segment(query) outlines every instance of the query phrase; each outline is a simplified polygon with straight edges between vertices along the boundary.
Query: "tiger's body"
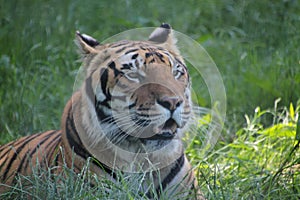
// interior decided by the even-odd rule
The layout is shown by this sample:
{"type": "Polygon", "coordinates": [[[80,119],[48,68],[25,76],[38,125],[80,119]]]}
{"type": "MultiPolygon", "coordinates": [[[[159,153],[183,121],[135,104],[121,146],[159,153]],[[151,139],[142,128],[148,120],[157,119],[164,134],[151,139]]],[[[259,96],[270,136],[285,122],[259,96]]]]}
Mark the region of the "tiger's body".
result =
{"type": "MultiPolygon", "coordinates": [[[[74,170],[79,173],[85,165],[88,158],[93,158],[91,163],[90,170],[100,176],[115,178],[113,171],[118,170],[128,174],[142,171],[148,173],[157,170],[159,175],[152,180],[158,193],[160,189],[167,190],[176,185],[176,192],[186,195],[197,185],[190,165],[185,155],[181,140],[183,132],[188,125],[191,115],[190,81],[186,66],[175,44],[176,42],[169,25],[164,24],[150,35],[149,41],[124,41],[108,44],[101,44],[89,36],[76,32],[76,42],[83,57],[86,77],[79,91],[75,92],[65,107],[62,118],[61,131],[50,131],[25,137],[0,147],[0,181],[5,184],[13,185],[17,174],[29,175],[37,160],[41,167],[56,167],[55,170],[59,171],[64,162],[70,167],[74,162],[74,170]]],[[[0,191],[6,189],[0,186],[0,191]]],[[[201,194],[198,198],[202,198],[201,194]]]]}

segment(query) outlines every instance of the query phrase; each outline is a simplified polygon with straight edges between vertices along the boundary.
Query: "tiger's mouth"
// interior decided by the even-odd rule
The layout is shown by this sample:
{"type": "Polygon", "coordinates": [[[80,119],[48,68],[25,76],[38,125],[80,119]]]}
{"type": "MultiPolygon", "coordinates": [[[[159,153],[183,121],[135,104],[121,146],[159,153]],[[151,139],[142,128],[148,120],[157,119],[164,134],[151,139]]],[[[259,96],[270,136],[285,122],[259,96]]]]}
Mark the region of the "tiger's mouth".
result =
{"type": "Polygon", "coordinates": [[[155,135],[152,136],[146,139],[150,140],[169,140],[174,138],[177,132],[178,127],[179,127],[177,123],[176,123],[174,119],[170,118],[164,123],[156,128],[155,129],[155,135]]]}

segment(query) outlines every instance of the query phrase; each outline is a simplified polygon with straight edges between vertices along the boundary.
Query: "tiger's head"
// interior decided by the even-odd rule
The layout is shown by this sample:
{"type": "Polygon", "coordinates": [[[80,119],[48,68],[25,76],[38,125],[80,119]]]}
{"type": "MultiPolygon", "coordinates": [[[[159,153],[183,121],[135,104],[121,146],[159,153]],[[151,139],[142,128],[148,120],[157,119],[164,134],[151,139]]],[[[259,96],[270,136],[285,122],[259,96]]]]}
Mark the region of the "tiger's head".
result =
{"type": "MultiPolygon", "coordinates": [[[[183,153],[181,141],[182,133],[191,117],[191,100],[189,75],[185,63],[176,46],[176,41],[171,28],[168,24],[163,24],[149,36],[149,41],[122,41],[106,44],[100,44],[95,38],[76,32],[76,42],[83,57],[83,63],[86,73],[86,77],[82,89],[80,119],[76,124],[80,124],[81,130],[79,134],[87,148],[96,158],[98,153],[110,145],[116,146],[125,151],[133,153],[141,152],[146,153],[163,149],[165,158],[176,156],[183,153]]],[[[122,158],[127,156],[120,154],[122,158]]]]}

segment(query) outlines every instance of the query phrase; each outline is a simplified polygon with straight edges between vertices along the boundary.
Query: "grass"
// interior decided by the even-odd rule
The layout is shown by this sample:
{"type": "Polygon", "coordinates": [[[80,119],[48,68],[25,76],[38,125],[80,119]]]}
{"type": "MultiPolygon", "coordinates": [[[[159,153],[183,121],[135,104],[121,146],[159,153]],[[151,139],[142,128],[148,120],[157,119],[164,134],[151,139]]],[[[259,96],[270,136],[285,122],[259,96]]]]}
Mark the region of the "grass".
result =
{"type": "MultiPolygon", "coordinates": [[[[16,0],[0,1],[0,145],[22,136],[47,130],[60,128],[60,118],[64,105],[71,95],[76,73],[80,66],[73,42],[74,34],[76,30],[90,34],[101,41],[115,34],[132,28],[156,26],[162,22],[170,23],[174,29],[188,35],[200,43],[208,52],[220,70],[226,88],[227,98],[227,117],[222,135],[216,147],[203,157],[199,152],[201,141],[196,138],[188,147],[187,152],[193,164],[198,169],[200,186],[209,199],[300,199],[299,151],[297,147],[296,128],[299,113],[300,81],[300,15],[300,2],[291,0],[282,0],[270,3],[265,1],[217,1],[202,1],[190,0],[171,3],[167,1],[150,1],[141,3],[137,1],[68,1],[49,0],[41,1],[29,0],[20,2],[16,0]]],[[[67,190],[68,187],[82,198],[101,198],[101,193],[90,188],[78,179],[71,188],[69,179],[60,186],[67,190]]],[[[202,107],[210,107],[210,98],[203,83],[195,76],[193,83],[197,88],[198,101],[202,107]]],[[[56,197],[51,182],[41,182],[38,178],[32,177],[37,192],[49,190],[49,199],[56,197]]],[[[134,193],[122,193],[122,191],[131,191],[133,184],[112,185],[116,194],[127,195],[124,199],[135,199],[134,193]]],[[[72,196],[64,195],[62,199],[71,199],[72,196]]],[[[104,183],[98,180],[99,186],[104,183]]]]}
{"type": "Polygon", "coordinates": [[[224,141],[220,142],[217,147],[204,158],[197,157],[197,140],[189,147],[188,153],[197,164],[201,160],[198,168],[203,185],[208,191],[206,195],[212,199],[298,199],[300,186],[299,159],[299,124],[297,128],[298,113],[296,116],[295,111],[299,113],[299,103],[296,109],[291,105],[290,109],[285,108],[278,112],[277,101],[273,109],[265,110],[261,110],[257,107],[253,116],[246,116],[246,125],[236,132],[235,138],[229,143],[224,141]],[[265,115],[270,115],[273,119],[273,125],[269,127],[265,127],[261,122],[265,115]]]}

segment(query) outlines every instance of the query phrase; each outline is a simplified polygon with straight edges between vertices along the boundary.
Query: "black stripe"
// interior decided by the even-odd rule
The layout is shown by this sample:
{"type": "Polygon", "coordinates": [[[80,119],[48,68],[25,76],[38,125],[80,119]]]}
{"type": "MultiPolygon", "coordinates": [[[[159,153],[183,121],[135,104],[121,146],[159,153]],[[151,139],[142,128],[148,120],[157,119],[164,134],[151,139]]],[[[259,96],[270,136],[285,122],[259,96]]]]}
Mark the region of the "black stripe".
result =
{"type": "Polygon", "coordinates": [[[129,110],[135,107],[136,105],[137,100],[136,102],[135,100],[135,102],[128,106],[128,108],[129,110]]]}
{"type": "Polygon", "coordinates": [[[114,77],[116,77],[120,74],[124,74],[124,73],[116,68],[115,61],[114,63],[113,61],[109,63],[108,66],[109,68],[113,70],[114,74],[114,77]]]}
{"type": "Polygon", "coordinates": [[[112,48],[120,47],[128,44],[128,41],[121,41],[116,43],[115,43],[110,46],[112,48]]]}
{"type": "Polygon", "coordinates": [[[155,59],[153,57],[149,62],[149,64],[156,62],[155,61],[155,59]]]}
{"type": "Polygon", "coordinates": [[[67,139],[71,147],[72,148],[73,148],[75,153],[80,156],[86,160],[90,157],[94,159],[92,159],[92,163],[99,167],[107,173],[111,175],[112,175],[116,180],[117,176],[109,167],[102,163],[91,155],[84,147],[81,140],[75,127],[72,110],[71,111],[72,107],[68,112],[68,116],[66,120],[66,133],[67,139]]]}
{"type": "Polygon", "coordinates": [[[137,58],[139,54],[136,54],[132,55],[131,59],[136,59],[137,58]]]}
{"type": "Polygon", "coordinates": [[[120,53],[129,47],[130,46],[125,46],[121,48],[116,51],[115,53],[120,53]]]}
{"type": "Polygon", "coordinates": [[[174,166],[171,168],[170,172],[164,179],[161,184],[161,185],[156,188],[157,195],[159,195],[161,191],[161,188],[163,191],[166,187],[173,179],[179,172],[183,166],[184,164],[185,159],[185,155],[183,153],[175,162],[174,166]]]}
{"type": "MultiPolygon", "coordinates": [[[[54,161],[52,162],[54,163],[53,166],[57,166],[60,164],[58,163],[60,156],[60,152],[58,152],[55,157],[54,161]]],[[[57,146],[56,148],[53,149],[56,150],[57,150],[57,146]]],[[[53,150],[53,152],[54,152],[54,151],[53,150]]]]}
{"type": "MultiPolygon", "coordinates": [[[[97,113],[98,117],[100,120],[104,119],[108,117],[102,110],[100,105],[105,106],[109,108],[110,108],[110,105],[108,104],[109,98],[111,98],[109,91],[107,95],[106,94],[104,95],[108,98],[102,102],[98,101],[92,89],[92,81],[91,77],[90,77],[86,79],[85,83],[85,87],[86,93],[91,102],[95,105],[95,109],[97,113]]],[[[101,84],[106,84],[106,82],[104,82],[100,84],[103,85],[101,84]]],[[[106,74],[105,72],[104,78],[105,78],[106,74]]],[[[102,90],[104,89],[102,86],[102,90]]],[[[104,68],[102,71],[105,70],[104,68]]],[[[103,71],[102,76],[104,73],[103,71]]],[[[101,75],[100,79],[102,77],[101,75]]],[[[102,80],[104,81],[106,80],[102,80]]]]}
{"type": "Polygon", "coordinates": [[[95,104],[94,99],[95,101],[94,96],[95,96],[92,88],[92,81],[91,77],[88,77],[85,81],[85,87],[86,93],[88,97],[93,104],[93,105],[95,104]]]}
{"type": "Polygon", "coordinates": [[[10,150],[11,152],[11,146],[16,146],[22,143],[28,139],[28,138],[34,136],[32,135],[28,136],[25,136],[9,143],[2,146],[2,148],[0,150],[1,154],[2,152],[0,159],[0,160],[5,156],[7,155],[10,150]],[[3,153],[4,149],[6,149],[5,153],[4,151],[3,153]]]}
{"type": "Polygon", "coordinates": [[[68,113],[68,115],[66,121],[66,133],[67,139],[72,149],[73,147],[75,152],[75,153],[84,158],[88,158],[89,156],[88,152],[83,148],[83,145],[78,135],[74,122],[72,110],[70,109],[68,113]],[[72,136],[71,134],[72,132],[72,136]]]}
{"type": "Polygon", "coordinates": [[[163,59],[164,57],[161,53],[155,52],[155,55],[159,58],[161,62],[165,63],[165,60],[163,59]]]}
{"type": "Polygon", "coordinates": [[[122,64],[121,70],[122,69],[126,69],[131,70],[129,69],[133,68],[133,64],[131,63],[125,63],[127,64],[122,64]]]}
{"type": "Polygon", "coordinates": [[[55,159],[51,160],[52,164],[51,166],[58,166],[59,151],[58,151],[60,146],[59,145],[59,144],[61,140],[61,131],[57,131],[57,135],[58,134],[49,144],[48,147],[49,151],[48,149],[48,154],[49,160],[55,153],[55,159]]]}
{"type": "Polygon", "coordinates": [[[176,62],[177,62],[181,65],[187,70],[187,68],[179,59],[175,58],[176,62]]]}
{"type": "MultiPolygon", "coordinates": [[[[108,102],[112,101],[111,100],[111,95],[109,91],[108,89],[107,91],[108,73],[108,69],[106,68],[107,69],[103,69],[100,71],[100,75],[101,89],[106,98],[104,101],[98,101],[95,95],[95,98],[94,96],[95,102],[95,107],[97,114],[99,120],[104,120],[104,119],[109,117],[106,113],[105,114],[101,108],[101,106],[104,106],[108,108],[109,109],[111,108],[108,102]]],[[[109,67],[113,69],[115,67],[115,63],[113,62],[112,61],[109,65],[109,67]]]]}
{"type": "MultiPolygon", "coordinates": [[[[28,166],[30,162],[32,157],[33,157],[34,153],[36,153],[37,149],[48,140],[51,135],[57,131],[52,131],[52,132],[46,135],[47,136],[39,135],[36,137],[40,137],[42,136],[43,138],[44,139],[40,141],[37,145],[33,147],[31,146],[33,148],[30,153],[28,152],[24,155],[20,163],[20,165],[16,171],[18,173],[20,173],[22,169],[27,169],[28,166]],[[26,161],[26,163],[24,166],[24,162],[26,161]]],[[[41,162],[40,160],[39,162],[41,162]]]]}
{"type": "MultiPolygon", "coordinates": [[[[151,56],[154,57],[154,56],[158,58],[159,58],[160,61],[164,63],[165,63],[165,60],[163,59],[164,57],[164,55],[158,52],[154,52],[156,51],[152,52],[149,52],[145,53],[145,57],[148,58],[151,56]]],[[[154,61],[154,59],[152,59],[149,63],[155,62],[154,61]]]]}
{"type": "Polygon", "coordinates": [[[102,69],[100,72],[100,77],[101,87],[103,94],[107,97],[108,97],[107,95],[106,86],[107,88],[108,76],[108,69],[106,68],[107,69],[102,69]]]}
{"type": "Polygon", "coordinates": [[[148,58],[151,56],[153,56],[153,53],[151,52],[147,52],[146,54],[145,52],[145,57],[148,58]]]}
{"type": "Polygon", "coordinates": [[[105,102],[96,102],[96,111],[99,122],[100,121],[107,120],[105,119],[110,118],[110,115],[108,115],[103,111],[102,106],[104,106],[108,108],[109,109],[111,108],[107,101],[103,101],[105,102]]]}
{"type": "MultiPolygon", "coordinates": [[[[35,153],[39,153],[36,151],[41,149],[38,148],[41,148],[44,143],[48,141],[51,137],[52,136],[58,132],[59,131],[52,131],[52,132],[47,134],[43,140],[36,145],[35,149],[33,149],[29,155],[29,158],[32,158],[35,153]]],[[[57,138],[60,138],[61,136],[61,134],[59,134],[53,138],[49,144],[47,144],[46,148],[42,150],[45,150],[43,157],[44,158],[45,158],[49,155],[52,155],[48,153],[46,149],[47,147],[51,147],[51,145],[55,142],[56,146],[57,144],[57,138]]],[[[27,167],[29,159],[28,161],[27,159],[26,167],[27,167]]],[[[38,162],[42,163],[42,160],[41,160],[38,162]]]]}
{"type": "Polygon", "coordinates": [[[115,53],[119,53],[123,51],[123,50],[130,49],[136,46],[133,46],[136,44],[133,42],[131,42],[126,45],[128,46],[124,46],[121,51],[121,49],[120,49],[115,52],[115,53]]]}
{"type": "Polygon", "coordinates": [[[10,150],[11,152],[10,146],[15,143],[12,142],[11,143],[4,145],[2,149],[0,149],[0,152],[3,154],[0,156],[0,160],[4,158],[4,157],[8,155],[7,154],[10,150]],[[5,148],[6,150],[4,153],[5,148]]]}
{"type": "Polygon", "coordinates": [[[139,49],[137,48],[133,49],[132,49],[124,53],[125,55],[130,53],[133,52],[137,51],[139,49]]]}
{"type": "MultiPolygon", "coordinates": [[[[16,162],[16,159],[18,155],[23,149],[26,145],[34,139],[35,139],[36,135],[31,135],[33,136],[28,137],[26,141],[23,143],[22,144],[22,145],[18,147],[14,153],[14,154],[11,158],[7,166],[6,167],[5,171],[2,177],[2,180],[5,180],[6,179],[12,165],[15,160],[16,162]]],[[[6,162],[6,161],[7,160],[3,161],[6,162]]]]}
{"type": "Polygon", "coordinates": [[[147,50],[144,46],[140,45],[139,48],[143,50],[147,50]]]}
{"type": "Polygon", "coordinates": [[[2,156],[0,158],[1,159],[7,155],[12,149],[12,147],[17,146],[21,144],[30,138],[34,137],[36,134],[33,135],[25,136],[9,143],[4,145],[2,149],[0,150],[2,154],[2,156]],[[6,149],[6,150],[4,153],[3,150],[6,149]]]}
{"type": "Polygon", "coordinates": [[[54,142],[50,144],[52,145],[51,149],[49,149],[49,153],[50,157],[49,157],[50,159],[52,155],[55,155],[55,159],[51,160],[52,164],[51,166],[58,166],[58,160],[60,156],[60,152],[59,149],[60,145],[59,144],[61,140],[61,135],[62,135],[60,130],[58,133],[58,136],[60,136],[60,137],[56,137],[53,141],[54,142]]]}
{"type": "Polygon", "coordinates": [[[104,57],[102,61],[102,63],[103,63],[108,60],[108,59],[112,56],[108,55],[104,57]]]}

